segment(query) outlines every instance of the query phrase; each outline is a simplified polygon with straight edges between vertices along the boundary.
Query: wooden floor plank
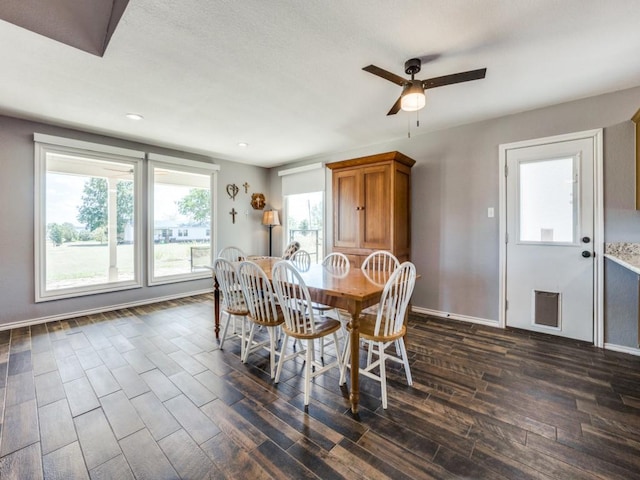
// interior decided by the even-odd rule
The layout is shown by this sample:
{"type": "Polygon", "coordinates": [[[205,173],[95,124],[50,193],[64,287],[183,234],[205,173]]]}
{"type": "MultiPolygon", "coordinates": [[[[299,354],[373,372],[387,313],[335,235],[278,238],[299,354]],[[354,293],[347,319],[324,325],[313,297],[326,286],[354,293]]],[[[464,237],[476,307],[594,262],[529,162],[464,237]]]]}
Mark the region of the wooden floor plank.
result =
{"type": "Polygon", "coordinates": [[[222,432],[216,436],[203,443],[200,447],[214,463],[224,474],[228,479],[240,479],[267,480],[272,478],[256,459],[232,441],[222,432]]]}
{"type": "Polygon", "coordinates": [[[64,384],[64,387],[66,395],[72,414],[74,417],[91,410],[99,407],[100,404],[87,378],[86,377],[82,377],[64,384]]]}
{"type": "Polygon", "coordinates": [[[42,460],[42,454],[40,450],[40,443],[35,443],[31,445],[4,456],[0,460],[0,477],[4,480],[22,480],[26,479],[35,480],[39,480],[43,479],[42,460]]]}
{"type": "Polygon", "coordinates": [[[4,416],[1,433],[2,437],[0,443],[0,457],[7,455],[39,441],[40,437],[38,426],[36,400],[30,400],[16,405],[8,406],[4,409],[4,416]]]}
{"type": "Polygon", "coordinates": [[[43,456],[44,479],[61,480],[71,479],[78,480],[89,480],[89,476],[82,455],[78,442],[74,442],[64,447],[43,456]]]}
{"type": "Polygon", "coordinates": [[[131,402],[138,414],[153,437],[157,441],[182,428],[175,419],[153,392],[148,392],[131,399],[131,402]]]}
{"type": "Polygon", "coordinates": [[[165,406],[182,426],[197,443],[200,444],[215,436],[220,432],[220,428],[215,424],[197,407],[184,395],[180,395],[164,402],[165,406]]]}
{"type": "Polygon", "coordinates": [[[213,463],[193,440],[184,430],[180,429],[159,441],[158,443],[182,479],[205,479],[210,478],[211,474],[217,469],[213,463]]]}
{"type": "Polygon", "coordinates": [[[96,467],[89,472],[91,480],[112,480],[116,479],[121,480],[134,480],[135,478],[127,462],[122,454],[96,467]]]}
{"type": "Polygon", "coordinates": [[[134,407],[124,393],[121,390],[100,398],[100,403],[109,423],[110,424],[117,439],[119,440],[135,432],[144,428],[145,426],[134,407]]]}
{"type": "Polygon", "coordinates": [[[220,350],[213,334],[212,296],[208,294],[0,332],[0,473],[2,479],[56,477],[104,479],[109,478],[405,478],[613,479],[640,478],[640,357],[594,348],[584,343],[518,330],[500,330],[491,327],[417,315],[409,316],[407,346],[414,383],[408,386],[401,366],[388,366],[389,409],[381,409],[380,384],[367,378],[361,380],[360,413],[355,419],[349,411],[348,387],[338,387],[339,372],[331,370],[313,380],[310,406],[303,406],[302,358],[286,363],[279,384],[274,386],[268,371],[268,355],[259,351],[245,364],[240,362],[240,341],[233,338],[220,350]]]}
{"type": "Polygon", "coordinates": [[[41,441],[41,448],[43,455],[47,454],[76,441],[77,438],[73,420],[71,414],[66,398],[39,408],[38,410],[41,441]]]}
{"type": "Polygon", "coordinates": [[[74,418],[77,433],[86,464],[89,469],[96,467],[121,454],[121,451],[113,432],[101,408],[97,408],[74,418]]]}
{"type": "Polygon", "coordinates": [[[177,473],[159,446],[153,439],[147,430],[143,429],[121,440],[120,445],[127,461],[136,479],[141,480],[151,480],[179,478],[177,473]]]}

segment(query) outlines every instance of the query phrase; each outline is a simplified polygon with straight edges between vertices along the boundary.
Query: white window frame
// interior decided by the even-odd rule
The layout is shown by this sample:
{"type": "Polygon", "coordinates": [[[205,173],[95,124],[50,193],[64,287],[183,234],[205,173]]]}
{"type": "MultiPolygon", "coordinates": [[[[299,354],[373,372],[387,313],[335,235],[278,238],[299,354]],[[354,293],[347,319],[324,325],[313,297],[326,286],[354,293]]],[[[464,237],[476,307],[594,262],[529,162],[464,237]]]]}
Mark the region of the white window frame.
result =
{"type": "Polygon", "coordinates": [[[35,251],[34,256],[35,302],[41,302],[137,288],[142,287],[141,277],[142,215],[142,171],[144,152],[66,138],[34,133],[34,241],[35,251]],[[66,154],[91,159],[130,164],[134,171],[134,277],[130,280],[51,290],[46,289],[46,157],[48,153],[66,154]]]}
{"type": "Polygon", "coordinates": [[[155,277],[154,272],[154,193],[155,181],[153,173],[154,168],[163,168],[210,176],[211,210],[210,239],[211,243],[210,254],[210,264],[212,264],[217,247],[217,179],[220,165],[150,153],[146,156],[148,161],[147,178],[148,204],[147,241],[147,277],[149,286],[159,285],[193,280],[212,277],[210,271],[195,272],[155,277]]]}
{"type": "MultiPolygon", "coordinates": [[[[282,178],[282,244],[284,249],[289,242],[289,238],[287,197],[291,195],[300,194],[322,192],[322,197],[323,214],[322,243],[323,254],[326,255],[328,245],[326,236],[327,230],[327,213],[325,168],[324,163],[319,162],[309,164],[278,171],[278,176],[282,178]],[[290,185],[295,185],[294,191],[290,192],[285,188],[285,180],[290,185]],[[313,184],[311,187],[309,183],[313,184]]],[[[321,263],[324,258],[318,258],[316,262],[321,263]]]]}

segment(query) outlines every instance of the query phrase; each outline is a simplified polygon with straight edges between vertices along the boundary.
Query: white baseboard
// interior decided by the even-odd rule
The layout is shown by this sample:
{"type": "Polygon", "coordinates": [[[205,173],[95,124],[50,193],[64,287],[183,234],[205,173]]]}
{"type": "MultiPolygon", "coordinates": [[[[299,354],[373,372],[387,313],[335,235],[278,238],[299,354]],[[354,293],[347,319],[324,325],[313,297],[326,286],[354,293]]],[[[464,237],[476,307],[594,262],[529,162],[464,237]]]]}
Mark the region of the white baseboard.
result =
{"type": "Polygon", "coordinates": [[[623,353],[632,354],[630,355],[640,356],[640,349],[636,348],[618,345],[615,344],[605,343],[604,346],[605,349],[623,353]]]}
{"type": "Polygon", "coordinates": [[[129,308],[182,298],[214,292],[212,288],[201,290],[147,299],[120,304],[101,307],[93,309],[71,312],[43,317],[2,324],[0,326],[0,331],[29,326],[34,325],[84,316],[122,309],[129,308]]]}
{"type": "Polygon", "coordinates": [[[421,307],[412,306],[412,312],[428,315],[462,321],[472,323],[484,325],[494,327],[498,327],[499,324],[497,320],[484,319],[484,318],[461,315],[429,309],[421,307]]]}

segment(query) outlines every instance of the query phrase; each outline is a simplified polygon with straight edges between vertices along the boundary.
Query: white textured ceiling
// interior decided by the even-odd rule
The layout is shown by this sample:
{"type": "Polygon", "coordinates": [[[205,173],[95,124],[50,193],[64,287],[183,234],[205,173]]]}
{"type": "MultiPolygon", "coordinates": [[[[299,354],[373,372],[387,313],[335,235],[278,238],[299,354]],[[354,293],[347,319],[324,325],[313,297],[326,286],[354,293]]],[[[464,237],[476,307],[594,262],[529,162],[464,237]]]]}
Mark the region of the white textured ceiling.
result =
{"type": "Polygon", "coordinates": [[[95,56],[0,20],[0,113],[47,122],[266,167],[406,137],[408,121],[416,116],[403,112],[389,118],[385,115],[400,93],[400,87],[361,70],[370,63],[404,76],[403,63],[410,57],[434,55],[439,58],[423,66],[420,79],[486,67],[486,79],[429,90],[426,108],[420,112],[420,129],[412,128],[412,135],[640,85],[640,2],[636,0],[325,0],[321,1],[235,0],[131,0],[103,57],[95,56]],[[144,115],[144,121],[134,122],[123,116],[130,111],[144,115]],[[248,142],[248,148],[238,148],[238,142],[248,142]]]}

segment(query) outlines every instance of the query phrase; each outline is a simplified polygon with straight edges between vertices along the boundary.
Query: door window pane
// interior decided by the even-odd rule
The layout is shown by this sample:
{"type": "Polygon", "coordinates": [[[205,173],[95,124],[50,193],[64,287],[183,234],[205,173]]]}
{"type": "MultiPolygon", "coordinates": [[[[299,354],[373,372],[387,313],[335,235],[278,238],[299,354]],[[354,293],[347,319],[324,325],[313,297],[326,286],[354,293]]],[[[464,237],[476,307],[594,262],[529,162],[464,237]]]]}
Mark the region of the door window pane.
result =
{"type": "Polygon", "coordinates": [[[575,238],[577,214],[577,204],[574,200],[577,194],[577,174],[575,170],[574,157],[548,160],[524,162],[519,164],[519,241],[524,242],[559,243],[573,243],[575,238]]]}
{"type": "Polygon", "coordinates": [[[211,173],[197,173],[182,170],[178,167],[174,168],[152,165],[151,174],[153,179],[152,194],[153,202],[152,241],[151,245],[152,255],[152,283],[163,283],[167,281],[178,280],[210,273],[205,267],[211,265],[211,214],[212,210],[211,187],[211,173]]]}

